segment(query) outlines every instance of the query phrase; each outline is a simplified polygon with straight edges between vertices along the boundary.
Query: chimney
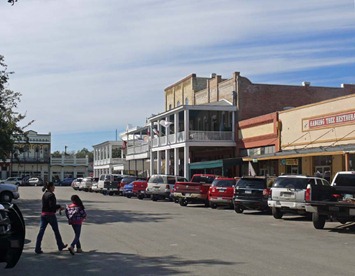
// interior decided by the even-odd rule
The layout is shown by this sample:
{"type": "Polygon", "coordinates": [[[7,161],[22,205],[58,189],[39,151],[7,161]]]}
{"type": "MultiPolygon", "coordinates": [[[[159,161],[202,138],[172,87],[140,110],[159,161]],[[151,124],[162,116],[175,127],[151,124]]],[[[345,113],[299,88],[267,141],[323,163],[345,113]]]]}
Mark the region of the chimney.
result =
{"type": "Polygon", "coordinates": [[[308,86],[306,87],[310,86],[311,83],[309,82],[304,81],[303,83],[302,81],[302,86],[308,86]]]}

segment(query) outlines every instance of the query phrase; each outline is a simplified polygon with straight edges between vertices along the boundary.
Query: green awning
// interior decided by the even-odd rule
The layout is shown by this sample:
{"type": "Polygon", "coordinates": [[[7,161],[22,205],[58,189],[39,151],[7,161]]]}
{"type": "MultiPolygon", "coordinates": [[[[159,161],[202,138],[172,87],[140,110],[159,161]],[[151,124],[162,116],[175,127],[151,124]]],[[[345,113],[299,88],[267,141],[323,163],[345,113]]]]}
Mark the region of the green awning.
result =
{"type": "Polygon", "coordinates": [[[234,166],[241,165],[242,163],[242,159],[240,158],[230,158],[226,159],[220,160],[207,161],[190,163],[189,166],[190,170],[199,169],[218,168],[226,168],[234,166]]]}

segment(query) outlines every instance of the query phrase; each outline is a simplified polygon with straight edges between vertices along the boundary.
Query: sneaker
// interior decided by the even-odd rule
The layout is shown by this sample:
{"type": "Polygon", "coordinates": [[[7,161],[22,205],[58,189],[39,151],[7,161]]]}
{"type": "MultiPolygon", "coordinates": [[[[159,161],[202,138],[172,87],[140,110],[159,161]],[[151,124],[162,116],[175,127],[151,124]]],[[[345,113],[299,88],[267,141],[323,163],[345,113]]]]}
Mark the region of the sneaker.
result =
{"type": "Polygon", "coordinates": [[[60,249],[59,247],[59,251],[61,251],[67,247],[69,245],[67,244],[63,244],[63,245],[60,249]]]}
{"type": "Polygon", "coordinates": [[[38,254],[42,254],[44,252],[41,250],[35,250],[35,253],[38,254]]]}
{"type": "Polygon", "coordinates": [[[76,253],[83,253],[83,250],[81,248],[77,248],[76,253]]]}
{"type": "Polygon", "coordinates": [[[70,246],[68,249],[71,255],[72,255],[76,254],[74,252],[74,248],[70,246]]]}

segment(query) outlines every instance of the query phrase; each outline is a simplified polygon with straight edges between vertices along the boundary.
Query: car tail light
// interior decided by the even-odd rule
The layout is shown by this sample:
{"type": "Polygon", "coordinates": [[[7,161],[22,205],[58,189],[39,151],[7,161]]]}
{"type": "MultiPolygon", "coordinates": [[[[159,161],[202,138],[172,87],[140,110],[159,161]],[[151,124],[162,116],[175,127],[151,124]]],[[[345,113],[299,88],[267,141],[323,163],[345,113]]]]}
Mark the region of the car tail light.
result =
{"type": "Polygon", "coordinates": [[[270,193],[270,189],[266,188],[267,189],[263,189],[263,196],[265,197],[269,197],[270,193]]]}
{"type": "Polygon", "coordinates": [[[308,184],[305,192],[305,201],[311,201],[311,186],[312,185],[308,184]]]}

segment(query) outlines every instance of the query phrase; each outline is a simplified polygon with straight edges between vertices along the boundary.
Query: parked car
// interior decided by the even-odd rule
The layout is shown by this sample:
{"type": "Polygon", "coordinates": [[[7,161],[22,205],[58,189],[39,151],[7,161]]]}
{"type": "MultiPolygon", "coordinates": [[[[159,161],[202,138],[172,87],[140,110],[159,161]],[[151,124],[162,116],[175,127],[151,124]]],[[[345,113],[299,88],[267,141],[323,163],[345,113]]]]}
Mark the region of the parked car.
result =
{"type": "Polygon", "coordinates": [[[110,195],[119,194],[119,186],[121,182],[121,180],[125,177],[127,177],[127,175],[113,174],[101,174],[98,181],[98,188],[100,192],[110,195]]]}
{"type": "Polygon", "coordinates": [[[29,185],[34,186],[43,186],[44,182],[41,178],[37,177],[32,177],[27,180],[27,181],[29,185]]]}
{"type": "Polygon", "coordinates": [[[175,202],[178,201],[181,206],[186,206],[191,203],[202,203],[207,207],[209,206],[208,197],[208,192],[211,185],[214,180],[217,176],[213,174],[194,174],[190,181],[177,181],[174,187],[173,192],[173,197],[175,202]]]}
{"type": "Polygon", "coordinates": [[[0,202],[6,202],[11,203],[13,199],[18,199],[20,196],[18,190],[18,185],[14,184],[5,183],[1,183],[0,186],[0,202]]]}
{"type": "Polygon", "coordinates": [[[155,174],[150,177],[148,181],[146,190],[146,194],[150,196],[153,201],[157,201],[159,199],[166,199],[173,200],[170,196],[172,190],[176,182],[187,182],[187,181],[184,177],[180,176],[171,175],[155,174]]]}
{"type": "Polygon", "coordinates": [[[84,178],[83,178],[79,184],[78,189],[78,190],[82,191],[86,191],[87,192],[91,190],[92,188],[92,186],[95,180],[93,179],[95,178],[90,177],[86,177],[84,178]]]}
{"type": "Polygon", "coordinates": [[[132,192],[138,199],[142,199],[149,196],[146,195],[147,180],[136,180],[132,182],[133,186],[133,188],[132,192]]]}
{"type": "Polygon", "coordinates": [[[11,184],[20,185],[22,182],[22,177],[9,177],[4,180],[0,181],[0,183],[4,183],[11,184]]]}
{"type": "Polygon", "coordinates": [[[130,198],[133,196],[133,185],[134,187],[133,181],[129,183],[125,185],[124,184],[123,192],[123,196],[127,196],[125,197],[130,198]]]}
{"type": "Polygon", "coordinates": [[[344,224],[350,221],[355,222],[355,171],[338,171],[334,177],[330,186],[313,184],[308,184],[306,192],[306,211],[312,213],[312,218],[313,226],[317,229],[323,229],[328,218],[335,219],[342,224],[344,224]]]}
{"type": "Polygon", "coordinates": [[[306,190],[308,184],[313,184],[329,186],[330,185],[328,181],[322,178],[298,175],[284,175],[277,177],[271,188],[271,192],[268,201],[268,206],[272,209],[272,213],[275,219],[281,219],[284,213],[295,213],[303,215],[310,215],[311,213],[306,212],[306,190]]]}
{"type": "Polygon", "coordinates": [[[262,176],[242,176],[236,184],[234,198],[234,209],[236,213],[243,213],[244,210],[259,210],[265,212],[270,211],[268,204],[268,200],[270,193],[270,189],[276,177],[271,178],[262,176]]]}
{"type": "MultiPolygon", "coordinates": [[[[0,262],[5,262],[6,264],[5,269],[12,268],[16,265],[20,258],[23,250],[25,239],[25,231],[26,233],[25,223],[21,212],[17,205],[12,203],[0,202],[0,222],[1,220],[0,229],[0,262]]],[[[13,185],[12,183],[7,185],[13,185]]]]}
{"type": "Polygon", "coordinates": [[[64,178],[63,180],[59,182],[59,186],[71,186],[72,182],[76,179],[74,178],[64,178]]]}
{"type": "Polygon", "coordinates": [[[125,185],[130,183],[136,180],[137,180],[137,176],[127,176],[123,178],[122,179],[119,184],[119,195],[125,195],[124,192],[125,192],[124,187],[125,185]]]}
{"type": "Polygon", "coordinates": [[[236,183],[236,178],[218,177],[213,180],[213,181],[209,189],[208,194],[208,198],[209,206],[213,209],[217,208],[220,205],[226,206],[233,207],[233,205],[234,187],[236,183]]]}
{"type": "Polygon", "coordinates": [[[73,180],[71,184],[71,187],[75,190],[79,190],[80,183],[82,182],[83,178],[77,178],[73,180]]]}
{"type": "Polygon", "coordinates": [[[100,189],[98,187],[98,181],[94,182],[93,181],[90,192],[95,192],[96,193],[100,192],[100,189]]]}

